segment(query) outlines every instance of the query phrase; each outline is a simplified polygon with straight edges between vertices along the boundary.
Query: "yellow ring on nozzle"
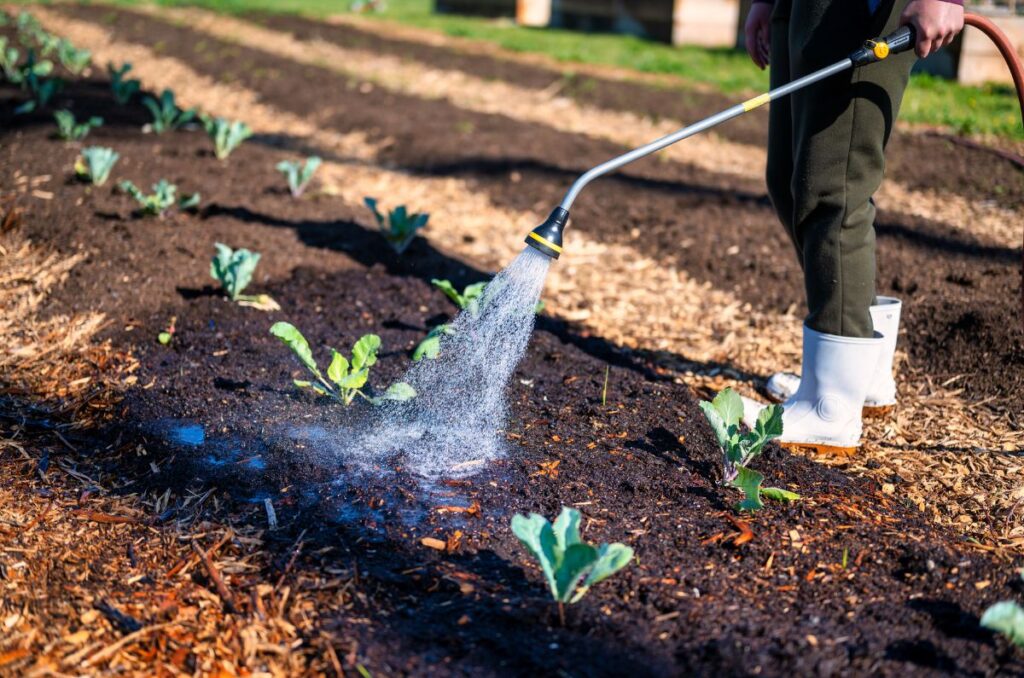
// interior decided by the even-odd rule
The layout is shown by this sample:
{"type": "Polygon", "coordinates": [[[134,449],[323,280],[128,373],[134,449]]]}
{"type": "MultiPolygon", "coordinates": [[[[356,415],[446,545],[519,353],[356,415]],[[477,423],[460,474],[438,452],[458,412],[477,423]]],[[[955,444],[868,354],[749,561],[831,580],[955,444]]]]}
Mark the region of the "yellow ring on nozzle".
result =
{"type": "Polygon", "coordinates": [[[536,233],[531,231],[528,236],[545,246],[560,254],[564,251],[562,247],[551,242],[545,238],[541,236],[536,233]]]}
{"type": "Polygon", "coordinates": [[[874,43],[872,48],[873,54],[877,59],[882,60],[886,59],[890,53],[890,48],[887,42],[881,41],[874,43]]]}

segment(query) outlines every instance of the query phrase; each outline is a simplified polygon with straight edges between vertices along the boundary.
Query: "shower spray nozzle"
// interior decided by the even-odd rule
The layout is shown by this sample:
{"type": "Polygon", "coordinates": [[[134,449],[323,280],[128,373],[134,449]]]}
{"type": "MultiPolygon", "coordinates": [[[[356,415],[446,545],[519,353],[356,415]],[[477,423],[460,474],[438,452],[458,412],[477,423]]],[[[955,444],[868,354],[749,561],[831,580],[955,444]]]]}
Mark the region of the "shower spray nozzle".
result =
{"type": "Polygon", "coordinates": [[[569,218],[569,212],[561,207],[556,207],[545,222],[538,226],[530,232],[525,240],[526,244],[553,259],[558,259],[562,252],[563,232],[569,218]]]}

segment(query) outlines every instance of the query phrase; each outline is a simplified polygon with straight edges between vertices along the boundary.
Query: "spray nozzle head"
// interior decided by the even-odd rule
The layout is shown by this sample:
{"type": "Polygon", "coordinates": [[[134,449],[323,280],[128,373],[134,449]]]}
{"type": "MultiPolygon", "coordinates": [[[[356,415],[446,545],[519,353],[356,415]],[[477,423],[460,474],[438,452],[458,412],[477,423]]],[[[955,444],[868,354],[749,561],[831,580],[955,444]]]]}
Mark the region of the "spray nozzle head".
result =
{"type": "Polygon", "coordinates": [[[569,218],[569,212],[561,207],[556,207],[545,221],[529,233],[525,241],[530,246],[553,259],[558,259],[562,251],[562,235],[569,218]]]}

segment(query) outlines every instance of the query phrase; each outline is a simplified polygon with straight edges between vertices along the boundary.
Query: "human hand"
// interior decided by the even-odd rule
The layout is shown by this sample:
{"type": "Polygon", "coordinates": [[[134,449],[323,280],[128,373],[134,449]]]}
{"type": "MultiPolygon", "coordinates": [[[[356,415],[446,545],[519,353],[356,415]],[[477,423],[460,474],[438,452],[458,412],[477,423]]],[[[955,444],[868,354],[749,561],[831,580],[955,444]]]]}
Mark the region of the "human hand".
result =
{"type": "Polygon", "coordinates": [[[745,26],[745,46],[753,62],[762,70],[770,63],[770,49],[771,29],[770,24],[773,7],[772,3],[764,2],[754,2],[749,11],[745,26]]]}
{"type": "Polygon", "coordinates": [[[916,30],[916,40],[915,51],[920,58],[926,57],[951,43],[964,26],[964,6],[946,0],[910,0],[901,16],[901,24],[913,26],[916,30]]]}

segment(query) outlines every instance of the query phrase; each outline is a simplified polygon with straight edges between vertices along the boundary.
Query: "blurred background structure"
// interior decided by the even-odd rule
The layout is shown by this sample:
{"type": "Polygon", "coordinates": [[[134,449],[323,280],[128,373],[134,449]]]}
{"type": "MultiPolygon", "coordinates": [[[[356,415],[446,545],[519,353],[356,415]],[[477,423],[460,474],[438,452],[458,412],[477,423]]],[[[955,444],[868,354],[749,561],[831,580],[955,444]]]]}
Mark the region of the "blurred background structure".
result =
{"type": "MultiPolygon", "coordinates": [[[[559,28],[589,32],[622,33],[669,44],[743,49],[743,21],[752,0],[435,0],[435,10],[440,13],[513,18],[522,26],[559,28]]],[[[964,84],[980,84],[986,82],[1010,83],[1010,76],[1003,60],[993,44],[974,28],[968,28],[954,44],[918,65],[920,72],[957,80],[964,84]]],[[[967,5],[970,11],[988,16],[1010,37],[1019,53],[1024,57],[1024,3],[1017,0],[968,0],[967,5]]]]}

